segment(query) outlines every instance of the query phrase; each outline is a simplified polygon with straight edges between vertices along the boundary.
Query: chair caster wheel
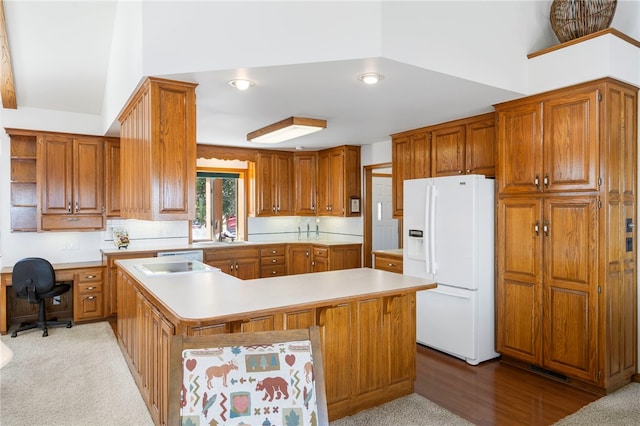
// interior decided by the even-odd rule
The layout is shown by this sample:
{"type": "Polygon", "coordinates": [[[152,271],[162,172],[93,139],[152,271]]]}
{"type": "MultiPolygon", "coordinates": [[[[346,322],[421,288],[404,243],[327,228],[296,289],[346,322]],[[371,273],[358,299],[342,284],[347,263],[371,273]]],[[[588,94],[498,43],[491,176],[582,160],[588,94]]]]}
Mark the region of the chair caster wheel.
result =
{"type": "Polygon", "coordinates": [[[69,322],[66,327],[67,328],[71,328],[72,326],[71,322],[70,324],[69,322]]]}
{"type": "Polygon", "coordinates": [[[47,337],[48,335],[48,330],[46,329],[44,329],[42,336],[43,337],[47,337]]]}
{"type": "Polygon", "coordinates": [[[15,330],[13,333],[12,331],[11,338],[13,338],[17,337],[17,333],[15,330]]]}

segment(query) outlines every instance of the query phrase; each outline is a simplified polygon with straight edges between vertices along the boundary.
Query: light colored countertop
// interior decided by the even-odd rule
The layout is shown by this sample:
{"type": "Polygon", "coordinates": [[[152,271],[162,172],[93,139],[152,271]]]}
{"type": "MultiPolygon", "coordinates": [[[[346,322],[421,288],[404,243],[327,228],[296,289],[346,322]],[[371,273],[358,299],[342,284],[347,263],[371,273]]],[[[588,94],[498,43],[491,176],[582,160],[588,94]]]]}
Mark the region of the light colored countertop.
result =
{"type": "Polygon", "coordinates": [[[384,254],[403,257],[403,249],[401,248],[399,249],[392,249],[378,250],[374,250],[373,253],[376,254],[384,254]]]}
{"type": "Polygon", "coordinates": [[[241,280],[217,271],[169,274],[150,276],[145,274],[135,267],[139,264],[167,262],[164,258],[118,260],[116,263],[127,271],[135,278],[152,294],[176,315],[186,320],[202,320],[211,318],[235,316],[249,312],[271,311],[275,309],[321,303],[325,305],[367,295],[397,294],[399,290],[418,291],[436,287],[432,281],[383,271],[364,268],[248,280],[241,280]]]}
{"type": "Polygon", "coordinates": [[[161,245],[150,247],[133,247],[131,246],[126,249],[119,249],[115,247],[104,247],[100,249],[101,253],[109,255],[109,254],[147,252],[170,251],[193,250],[220,249],[236,247],[234,248],[279,244],[309,244],[329,246],[351,245],[356,244],[362,244],[361,242],[345,241],[321,238],[318,240],[312,239],[306,240],[288,239],[269,241],[247,241],[225,242],[210,242],[186,244],[161,245]]]}

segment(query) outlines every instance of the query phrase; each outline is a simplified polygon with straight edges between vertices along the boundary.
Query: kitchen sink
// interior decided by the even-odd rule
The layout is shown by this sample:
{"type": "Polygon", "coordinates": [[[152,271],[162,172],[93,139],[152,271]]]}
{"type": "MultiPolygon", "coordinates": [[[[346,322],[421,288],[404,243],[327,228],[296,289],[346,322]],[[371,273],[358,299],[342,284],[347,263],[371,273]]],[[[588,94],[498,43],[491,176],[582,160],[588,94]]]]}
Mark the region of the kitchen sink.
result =
{"type": "Polygon", "coordinates": [[[214,241],[198,242],[191,244],[195,247],[221,247],[233,245],[252,244],[253,244],[253,242],[241,240],[235,240],[233,241],[214,241]]]}

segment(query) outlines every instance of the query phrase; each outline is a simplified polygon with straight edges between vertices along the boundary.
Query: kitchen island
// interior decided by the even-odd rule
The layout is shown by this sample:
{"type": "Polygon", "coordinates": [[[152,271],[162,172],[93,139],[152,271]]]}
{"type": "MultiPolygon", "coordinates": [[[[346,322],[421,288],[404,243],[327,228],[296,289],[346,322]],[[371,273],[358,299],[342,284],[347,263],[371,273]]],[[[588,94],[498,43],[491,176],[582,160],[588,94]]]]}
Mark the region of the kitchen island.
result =
{"type": "Polygon", "coordinates": [[[171,335],[199,335],[303,328],[315,325],[320,326],[329,417],[334,420],[413,392],[415,376],[415,292],[436,287],[434,283],[393,273],[363,268],[250,280],[241,280],[217,271],[147,275],[139,269],[139,265],[168,262],[161,258],[117,260],[118,341],[136,382],[156,424],[166,424],[168,366],[171,335]]]}

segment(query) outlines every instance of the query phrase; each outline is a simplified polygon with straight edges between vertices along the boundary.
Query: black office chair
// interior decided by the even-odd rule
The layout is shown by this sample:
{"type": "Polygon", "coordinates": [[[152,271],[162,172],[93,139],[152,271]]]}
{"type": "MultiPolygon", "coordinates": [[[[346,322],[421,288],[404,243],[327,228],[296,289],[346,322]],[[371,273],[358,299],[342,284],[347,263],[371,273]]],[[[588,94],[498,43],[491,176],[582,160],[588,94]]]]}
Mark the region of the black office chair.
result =
{"type": "Polygon", "coordinates": [[[46,320],[45,299],[60,295],[70,290],[71,285],[64,283],[57,283],[55,279],[55,272],[51,263],[46,260],[41,258],[32,257],[19,260],[13,267],[12,278],[12,285],[18,298],[26,299],[33,304],[39,304],[38,321],[33,323],[22,324],[19,328],[13,331],[11,337],[15,338],[19,332],[31,329],[38,328],[43,330],[43,337],[48,336],[48,332],[47,327],[54,326],[65,326],[69,329],[72,325],[72,321],[58,321],[54,318],[48,321],[46,320]]]}

